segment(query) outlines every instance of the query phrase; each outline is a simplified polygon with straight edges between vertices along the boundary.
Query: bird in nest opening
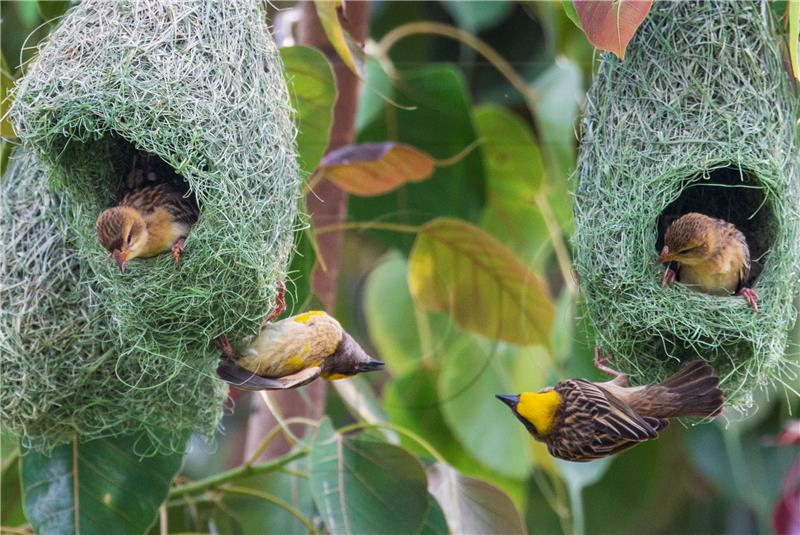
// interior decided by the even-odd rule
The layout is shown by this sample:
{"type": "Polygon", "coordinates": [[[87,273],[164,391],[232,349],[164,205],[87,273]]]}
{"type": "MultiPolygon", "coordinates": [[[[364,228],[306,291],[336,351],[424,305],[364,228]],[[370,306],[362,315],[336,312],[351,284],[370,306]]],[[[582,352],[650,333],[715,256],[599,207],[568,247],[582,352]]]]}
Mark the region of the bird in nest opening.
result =
{"type": "Polygon", "coordinates": [[[186,185],[172,169],[156,172],[152,163],[152,156],[141,153],[135,157],[127,182],[128,190],[117,204],[103,211],[96,220],[96,231],[101,245],[109,252],[123,273],[128,261],[134,258],[147,258],[171,251],[177,265],[180,261],[185,239],[198,217],[198,206],[186,185]],[[140,158],[144,159],[145,169],[136,163],[140,158]]]}
{"type": "Polygon", "coordinates": [[[344,330],[336,319],[321,311],[310,311],[273,322],[285,309],[285,286],[281,282],[275,308],[265,320],[259,335],[246,338],[235,348],[226,337],[217,338],[215,342],[222,351],[222,359],[216,371],[218,377],[238,388],[246,390],[282,390],[300,387],[320,377],[326,380],[334,380],[353,376],[359,373],[383,369],[384,364],[368,355],[354,339],[344,330]]]}
{"type": "Polygon", "coordinates": [[[746,286],[751,270],[750,252],[745,236],[730,222],[693,212],[684,215],[672,222],[664,236],[664,246],[657,260],[657,264],[674,263],[676,268],[667,267],[662,279],[662,287],[671,286],[676,280],[698,291],[714,295],[741,295],[754,310],[758,312],[758,295],[753,289],[746,286]]]}
{"type": "Polygon", "coordinates": [[[612,381],[597,383],[581,379],[570,379],[536,392],[495,396],[507,405],[535,439],[546,444],[551,455],[564,460],[582,462],[609,456],[655,438],[669,423],[668,418],[683,417],[713,418],[720,414],[723,406],[723,394],[718,388],[719,379],[710,365],[701,361],[691,362],[660,384],[646,386],[628,387],[628,377],[607,367],[603,356],[595,349],[595,364],[600,370],[613,376],[612,381]]]}

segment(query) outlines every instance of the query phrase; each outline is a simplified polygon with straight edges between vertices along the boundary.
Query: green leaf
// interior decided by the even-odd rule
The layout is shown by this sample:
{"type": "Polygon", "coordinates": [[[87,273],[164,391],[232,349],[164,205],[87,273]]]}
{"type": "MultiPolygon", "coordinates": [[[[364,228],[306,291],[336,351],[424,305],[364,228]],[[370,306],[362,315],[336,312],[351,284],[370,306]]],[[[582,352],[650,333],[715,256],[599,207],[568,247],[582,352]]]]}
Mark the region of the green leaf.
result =
{"type": "Polygon", "coordinates": [[[21,469],[25,514],[36,533],[59,534],[88,533],[144,533],[155,520],[159,507],[167,495],[170,483],[181,464],[182,454],[155,455],[141,459],[137,452],[141,444],[136,437],[120,437],[65,444],[54,449],[50,457],[34,450],[23,450],[21,469]]]}
{"type": "Polygon", "coordinates": [[[361,73],[354,53],[356,48],[350,37],[345,31],[341,25],[338,15],[338,10],[342,4],[342,0],[314,0],[316,11],[328,40],[344,63],[356,76],[361,77],[361,73]]]}
{"type": "Polygon", "coordinates": [[[386,100],[389,96],[393,95],[393,84],[391,80],[385,73],[377,60],[373,58],[369,58],[365,63],[365,77],[357,109],[355,128],[359,133],[366,126],[373,121],[383,112],[384,106],[388,104],[386,100]]]}
{"type": "Polygon", "coordinates": [[[495,487],[485,482],[461,475],[451,467],[438,463],[427,469],[429,490],[436,498],[442,508],[451,533],[496,533],[507,534],[526,533],[521,517],[510,498],[495,487]]]}
{"type": "MultiPolygon", "coordinates": [[[[423,150],[437,160],[451,158],[476,140],[471,117],[469,99],[464,79],[455,68],[447,66],[434,66],[410,70],[402,73],[390,97],[403,108],[384,102],[383,112],[360,133],[358,142],[381,142],[389,140],[405,143],[423,150]]],[[[384,220],[388,218],[399,223],[420,224],[434,217],[445,215],[477,222],[483,208],[484,196],[484,172],[479,150],[471,153],[453,165],[438,167],[432,177],[419,183],[410,183],[388,194],[369,198],[353,197],[349,199],[350,219],[359,221],[384,220]]],[[[391,246],[407,251],[411,244],[410,236],[393,232],[371,231],[391,246]]]]}
{"type": "Polygon", "coordinates": [[[70,6],[70,1],[66,0],[39,0],[37,4],[39,13],[42,19],[52,24],[58,24],[58,19],[70,6]]]}
{"type": "MultiPolygon", "coordinates": [[[[524,499],[524,487],[519,481],[490,470],[474,457],[470,455],[450,429],[442,413],[443,403],[439,396],[436,384],[436,374],[428,367],[420,364],[400,377],[392,381],[384,391],[384,405],[391,421],[417,434],[430,443],[445,460],[463,474],[485,480],[503,489],[516,502],[521,504],[524,499]]],[[[414,441],[401,435],[401,444],[417,455],[429,457],[429,453],[414,441]]]]}
{"type": "Polygon", "coordinates": [[[300,312],[303,306],[312,296],[312,276],[316,262],[316,254],[314,246],[312,232],[310,228],[295,231],[295,246],[290,265],[289,273],[292,283],[287,289],[287,316],[293,313],[300,312]]]}
{"type": "Polygon", "coordinates": [[[796,80],[800,81],[800,60],[797,58],[800,53],[800,0],[790,0],[788,10],[789,50],[792,72],[796,80]]]}
{"type": "Polygon", "coordinates": [[[561,0],[561,3],[565,12],[567,16],[578,28],[583,29],[580,19],[576,11],[572,0],[561,0]]]}
{"type": "MultiPolygon", "coordinates": [[[[2,473],[0,476],[0,496],[3,498],[0,501],[0,517],[4,525],[11,526],[18,526],[26,523],[26,519],[23,511],[22,494],[20,479],[20,466],[19,457],[16,452],[16,440],[13,440],[15,452],[8,456],[3,456],[2,473]]],[[[3,442],[13,442],[6,436],[2,437],[3,442]]]]}
{"type": "MultiPolygon", "coordinates": [[[[575,168],[576,150],[575,124],[578,116],[579,107],[584,97],[582,72],[575,62],[566,58],[562,58],[551,66],[535,80],[533,85],[536,103],[538,130],[542,137],[541,141],[543,149],[549,154],[549,159],[556,166],[551,169],[553,182],[566,185],[566,179],[575,168]]],[[[571,201],[566,206],[571,213],[571,201]]]]}
{"type": "Polygon", "coordinates": [[[597,48],[614,53],[619,59],[624,59],[626,49],[629,42],[646,17],[652,5],[653,0],[574,0],[573,4],[589,41],[597,48]]]}
{"type": "Polygon", "coordinates": [[[297,111],[296,121],[298,130],[297,143],[300,167],[304,177],[311,173],[318,164],[327,147],[333,118],[333,107],[337,96],[335,80],[332,69],[326,57],[317,49],[306,46],[293,46],[280,49],[286,72],[287,82],[292,91],[294,105],[297,111]]]}
{"type": "Polygon", "coordinates": [[[498,105],[483,105],[475,109],[474,114],[476,127],[483,141],[481,148],[486,168],[488,197],[481,226],[500,239],[520,256],[523,263],[541,268],[551,248],[544,219],[536,204],[535,197],[545,178],[545,172],[538,146],[531,130],[518,116],[498,105]]]}
{"type": "Polygon", "coordinates": [[[312,496],[329,532],[338,534],[391,532],[404,533],[415,533],[421,530],[428,514],[428,499],[425,474],[420,462],[402,448],[373,441],[346,438],[335,432],[329,420],[325,417],[319,426],[312,446],[310,480],[312,496]]]}
{"type": "MultiPolygon", "coordinates": [[[[220,498],[221,506],[215,509],[212,519],[217,526],[231,525],[241,533],[248,533],[256,529],[262,533],[302,534],[307,533],[307,528],[300,520],[283,508],[260,497],[233,493],[222,493],[220,498]]],[[[312,517],[314,509],[308,480],[297,476],[280,472],[274,472],[249,477],[236,481],[235,485],[268,494],[295,508],[298,512],[308,517],[312,517]]],[[[296,470],[309,471],[309,460],[305,458],[292,463],[289,468],[296,470]]]]}
{"type": "Polygon", "coordinates": [[[458,26],[473,33],[476,33],[495,26],[510,14],[514,7],[514,3],[509,1],[502,0],[480,1],[446,0],[442,0],[442,6],[458,24],[458,26]]]}
{"type": "Polygon", "coordinates": [[[396,252],[392,252],[370,273],[365,284],[364,299],[364,307],[369,337],[377,349],[379,358],[385,362],[394,375],[400,375],[415,367],[420,360],[429,357],[426,353],[430,351],[432,342],[422,343],[420,329],[430,337],[431,332],[446,332],[448,321],[444,316],[428,314],[421,310],[416,310],[408,288],[407,265],[405,258],[396,252]]]}
{"type": "Polygon", "coordinates": [[[433,496],[429,494],[428,499],[429,510],[420,535],[449,535],[450,533],[445,516],[439,504],[433,496]]]}
{"type": "Polygon", "coordinates": [[[421,227],[409,259],[409,288],[416,302],[430,311],[447,312],[460,327],[485,336],[522,345],[540,344],[549,346],[554,314],[554,308],[546,286],[539,276],[527,269],[514,253],[486,232],[458,219],[439,218],[421,227]]]}
{"type": "Polygon", "coordinates": [[[506,407],[495,399],[495,394],[508,394],[537,390],[543,386],[544,369],[547,363],[547,353],[540,347],[520,349],[504,344],[490,342],[474,336],[460,335],[448,343],[438,383],[438,395],[442,411],[449,428],[469,453],[487,467],[500,474],[518,479],[526,478],[533,464],[529,448],[530,437],[525,428],[509,411],[506,407]]]}
{"type": "Polygon", "coordinates": [[[15,86],[14,78],[9,68],[3,55],[0,53],[0,137],[7,139],[16,139],[16,135],[8,114],[13,100],[9,97],[8,92],[15,86]]]}
{"type": "Polygon", "coordinates": [[[352,194],[363,196],[376,196],[394,190],[408,182],[418,182],[431,176],[435,169],[436,161],[425,152],[405,144],[390,142],[368,143],[344,146],[327,154],[318,167],[317,171],[335,183],[342,189],[352,194]]]}

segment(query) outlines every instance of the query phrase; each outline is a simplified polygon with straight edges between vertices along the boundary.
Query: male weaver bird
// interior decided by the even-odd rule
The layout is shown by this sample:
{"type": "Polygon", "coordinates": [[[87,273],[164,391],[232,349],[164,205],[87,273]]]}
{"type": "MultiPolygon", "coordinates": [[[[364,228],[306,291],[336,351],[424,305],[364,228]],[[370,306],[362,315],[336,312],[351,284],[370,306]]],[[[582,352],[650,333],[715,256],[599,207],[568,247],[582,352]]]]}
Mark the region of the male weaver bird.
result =
{"type": "Polygon", "coordinates": [[[178,185],[169,183],[158,184],[140,187],[126,193],[118,204],[103,211],[96,221],[96,229],[99,241],[104,248],[109,251],[123,273],[126,264],[130,259],[152,257],[171,250],[177,266],[184,247],[184,240],[198,217],[198,207],[191,196],[185,196],[186,191],[181,189],[178,185]]]}
{"type": "Polygon", "coordinates": [[[684,215],[672,222],[665,234],[664,246],[657,260],[658,264],[673,262],[677,263],[677,271],[668,267],[662,279],[662,286],[670,286],[676,280],[696,290],[713,295],[741,295],[757,313],[758,294],[752,289],[745,286],[750,273],[751,264],[749,248],[744,235],[732,224],[726,221],[693,212],[684,215]]]}
{"type": "Polygon", "coordinates": [[[259,334],[243,340],[240,348],[235,349],[226,338],[217,338],[216,343],[223,351],[223,359],[216,371],[220,378],[243,390],[283,390],[302,386],[320,377],[326,380],[334,380],[352,376],[359,373],[383,369],[384,363],[378,360],[371,358],[349,334],[345,332],[337,320],[323,311],[311,311],[273,322],[283,312],[285,287],[281,284],[276,308],[265,321],[259,334]]]}
{"type": "Polygon", "coordinates": [[[662,383],[650,386],[628,387],[627,376],[606,367],[600,353],[596,348],[595,363],[600,370],[615,376],[610,382],[595,383],[582,379],[566,380],[535,393],[527,392],[516,395],[497,395],[512,411],[535,439],[546,444],[551,455],[568,461],[583,462],[608,456],[632,447],[644,441],[654,439],[668,424],[668,418],[691,416],[712,419],[722,411],[723,395],[718,388],[719,380],[710,365],[701,361],[690,362],[662,383]]]}

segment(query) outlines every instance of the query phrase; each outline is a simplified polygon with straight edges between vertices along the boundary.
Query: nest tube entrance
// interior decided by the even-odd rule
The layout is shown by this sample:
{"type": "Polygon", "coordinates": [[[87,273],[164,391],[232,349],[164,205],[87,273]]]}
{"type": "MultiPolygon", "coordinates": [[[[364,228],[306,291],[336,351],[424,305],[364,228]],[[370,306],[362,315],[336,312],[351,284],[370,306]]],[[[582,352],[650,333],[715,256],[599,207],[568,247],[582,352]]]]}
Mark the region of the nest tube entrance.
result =
{"type": "Polygon", "coordinates": [[[756,2],[684,2],[656,3],[630,43],[624,62],[605,54],[589,93],[582,123],[581,148],[576,174],[574,260],[599,347],[638,384],[659,382],[678,369],[683,361],[699,358],[712,364],[720,377],[727,405],[745,413],[753,403],[753,390],[771,384],[793,384],[798,368],[787,347],[788,332],[798,315],[793,302],[800,286],[800,151],[798,124],[800,102],[783,66],[771,13],[756,2]],[[741,298],[708,295],[677,285],[665,290],[660,284],[664,266],[654,266],[668,225],[681,215],[693,211],[724,219],[736,225],[749,242],[753,264],[750,283],[760,296],[758,315],[741,298]]]}

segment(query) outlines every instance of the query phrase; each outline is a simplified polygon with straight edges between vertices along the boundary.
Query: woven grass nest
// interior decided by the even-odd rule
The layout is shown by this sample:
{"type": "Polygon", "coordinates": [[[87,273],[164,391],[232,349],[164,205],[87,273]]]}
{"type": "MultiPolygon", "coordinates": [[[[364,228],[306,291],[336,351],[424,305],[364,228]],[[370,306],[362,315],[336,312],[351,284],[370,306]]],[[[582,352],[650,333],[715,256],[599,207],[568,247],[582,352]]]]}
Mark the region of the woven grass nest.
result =
{"type": "Polygon", "coordinates": [[[629,46],[624,62],[605,54],[590,92],[583,122],[581,154],[577,173],[575,259],[590,316],[598,331],[598,344],[615,358],[614,363],[641,382],[657,381],[675,371],[682,361],[698,357],[713,364],[720,376],[728,404],[745,412],[753,403],[752,393],[757,387],[776,382],[790,384],[796,379],[797,361],[787,353],[787,335],[797,316],[792,300],[800,288],[800,146],[798,142],[798,99],[782,61],[769,8],[762,2],[686,2],[657,2],[629,46]],[[754,262],[752,285],[760,295],[759,314],[754,314],[741,297],[711,297],[680,286],[660,288],[663,266],[654,266],[667,226],[680,215],[694,211],[732,221],[746,236],[754,262]]]}
{"type": "Polygon", "coordinates": [[[291,249],[299,186],[294,123],[280,58],[266,26],[263,5],[255,0],[192,2],[169,0],[106,1],[86,0],[69,12],[41,50],[17,88],[11,115],[23,147],[2,185],[4,200],[0,214],[4,222],[0,246],[7,286],[2,298],[2,384],[0,390],[0,412],[4,426],[33,445],[47,448],[80,433],[85,439],[143,431],[151,435],[157,448],[168,449],[190,429],[211,435],[219,421],[227,387],[213,376],[219,354],[211,340],[222,333],[234,338],[255,333],[274,302],[278,280],[284,278],[291,249]],[[136,154],[152,154],[184,180],[200,206],[200,218],[186,240],[186,247],[178,270],[169,254],[129,263],[123,275],[98,243],[94,221],[119,195],[136,154]]]}

